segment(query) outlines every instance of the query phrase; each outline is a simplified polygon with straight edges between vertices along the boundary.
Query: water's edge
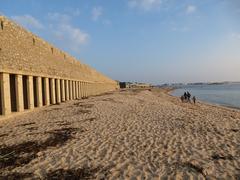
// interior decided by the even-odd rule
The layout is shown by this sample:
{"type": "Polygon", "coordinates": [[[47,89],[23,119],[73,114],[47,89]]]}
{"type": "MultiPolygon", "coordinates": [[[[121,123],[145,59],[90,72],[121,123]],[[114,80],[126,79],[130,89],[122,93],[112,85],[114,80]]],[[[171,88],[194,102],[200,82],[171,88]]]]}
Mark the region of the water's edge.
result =
{"type": "MultiPolygon", "coordinates": [[[[240,107],[233,106],[229,105],[223,104],[214,103],[206,101],[198,100],[199,103],[200,101],[200,103],[216,107],[221,107],[233,110],[239,110],[240,112],[240,107]]],[[[173,97],[180,98],[179,96],[173,95],[173,92],[177,90],[178,89],[182,89],[180,88],[170,88],[172,89],[168,91],[167,94],[173,97]]]]}

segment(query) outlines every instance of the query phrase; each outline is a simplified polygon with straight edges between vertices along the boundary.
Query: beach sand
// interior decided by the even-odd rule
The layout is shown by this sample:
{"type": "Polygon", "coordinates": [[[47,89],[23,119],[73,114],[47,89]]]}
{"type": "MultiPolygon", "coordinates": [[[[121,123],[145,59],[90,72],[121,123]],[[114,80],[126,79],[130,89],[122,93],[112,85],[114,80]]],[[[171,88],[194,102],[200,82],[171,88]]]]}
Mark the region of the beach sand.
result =
{"type": "Polygon", "coordinates": [[[195,105],[187,103],[181,103],[179,98],[170,96],[163,90],[127,90],[118,91],[82,100],[76,100],[44,108],[5,120],[0,121],[0,179],[10,178],[14,179],[25,178],[36,178],[47,179],[63,177],[71,179],[110,179],[204,179],[209,178],[240,179],[240,111],[201,103],[195,105]]]}

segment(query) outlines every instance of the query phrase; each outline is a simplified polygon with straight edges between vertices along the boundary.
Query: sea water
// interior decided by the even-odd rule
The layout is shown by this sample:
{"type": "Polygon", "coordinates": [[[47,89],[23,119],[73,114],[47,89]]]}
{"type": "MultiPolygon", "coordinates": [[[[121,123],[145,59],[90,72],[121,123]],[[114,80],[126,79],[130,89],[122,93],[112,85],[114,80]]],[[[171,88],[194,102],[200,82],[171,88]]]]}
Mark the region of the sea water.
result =
{"type": "Polygon", "coordinates": [[[240,83],[238,84],[227,84],[207,85],[187,85],[175,90],[171,93],[173,96],[177,96],[179,97],[185,93],[183,92],[189,91],[192,96],[196,96],[196,98],[202,101],[205,101],[214,104],[222,105],[224,106],[236,108],[240,108],[240,83]]]}

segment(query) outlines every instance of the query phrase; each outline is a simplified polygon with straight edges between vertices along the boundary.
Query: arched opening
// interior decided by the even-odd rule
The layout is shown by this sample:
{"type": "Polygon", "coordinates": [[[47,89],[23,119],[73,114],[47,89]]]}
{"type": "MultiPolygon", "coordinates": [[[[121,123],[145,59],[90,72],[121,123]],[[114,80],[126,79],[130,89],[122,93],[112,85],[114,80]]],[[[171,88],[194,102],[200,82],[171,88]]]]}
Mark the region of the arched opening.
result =
{"type": "Polygon", "coordinates": [[[27,76],[23,76],[23,95],[24,105],[24,109],[28,109],[28,98],[27,83],[27,76]]]}
{"type": "Polygon", "coordinates": [[[3,31],[4,26],[3,21],[1,21],[1,28],[3,31]]]}
{"type": "Polygon", "coordinates": [[[52,93],[53,89],[51,88],[53,88],[51,83],[52,81],[51,77],[50,79],[49,77],[49,92],[50,104],[54,104],[52,96],[52,93]]]}
{"type": "Polygon", "coordinates": [[[55,89],[55,99],[57,103],[58,90],[57,89],[57,79],[54,80],[55,87],[54,91],[55,89]]]}
{"type": "Polygon", "coordinates": [[[33,85],[34,99],[34,107],[37,107],[38,106],[37,101],[37,95],[38,97],[37,92],[37,77],[33,77],[33,85]]]}
{"type": "Polygon", "coordinates": [[[33,45],[35,45],[35,38],[33,38],[33,45]]]}
{"type": "Polygon", "coordinates": [[[72,87],[71,86],[72,84],[69,80],[68,82],[68,86],[69,92],[68,90],[69,95],[69,99],[71,99],[71,97],[72,91],[71,93],[72,87]]]}
{"type": "Polygon", "coordinates": [[[68,99],[67,100],[68,95],[67,92],[68,94],[67,87],[68,83],[67,85],[68,81],[67,80],[63,80],[65,81],[64,85],[65,85],[64,89],[65,87],[65,97],[67,101],[68,99]]]}
{"type": "Polygon", "coordinates": [[[11,111],[13,112],[17,112],[17,108],[16,103],[17,102],[16,95],[16,75],[14,74],[10,74],[10,79],[9,77],[10,83],[10,93],[11,107],[11,111]]]}
{"type": "Polygon", "coordinates": [[[63,82],[65,80],[60,80],[60,91],[61,97],[60,101],[63,102],[64,100],[63,101],[64,97],[64,93],[63,95],[65,87],[62,85],[64,85],[63,82]],[[64,88],[64,89],[63,90],[63,88],[64,88]]]}
{"type": "Polygon", "coordinates": [[[46,96],[45,87],[44,78],[41,78],[42,82],[42,99],[43,105],[46,105],[46,100],[45,102],[46,96]]]}

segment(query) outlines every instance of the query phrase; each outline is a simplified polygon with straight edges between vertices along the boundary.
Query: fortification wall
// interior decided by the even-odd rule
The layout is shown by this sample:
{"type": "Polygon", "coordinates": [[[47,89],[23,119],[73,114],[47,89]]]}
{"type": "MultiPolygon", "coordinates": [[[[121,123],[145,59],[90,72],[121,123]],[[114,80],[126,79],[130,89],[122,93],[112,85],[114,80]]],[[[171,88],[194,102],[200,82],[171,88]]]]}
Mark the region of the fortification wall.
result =
{"type": "Polygon", "coordinates": [[[116,81],[110,79],[87,65],[81,63],[76,59],[68,54],[60,50],[13,22],[2,16],[0,16],[0,103],[0,115],[6,115],[12,112],[20,112],[25,110],[23,109],[31,109],[45,105],[53,104],[68,100],[90,96],[117,89],[118,85],[116,81]]]}
{"type": "Polygon", "coordinates": [[[102,82],[115,82],[86,65],[81,63],[73,57],[66,53],[56,48],[52,45],[43,40],[37,36],[29,32],[15,23],[0,15],[0,20],[1,24],[0,29],[0,56],[1,59],[0,64],[0,69],[3,70],[20,71],[25,73],[29,73],[55,76],[65,78],[79,79],[91,81],[102,82]]]}

